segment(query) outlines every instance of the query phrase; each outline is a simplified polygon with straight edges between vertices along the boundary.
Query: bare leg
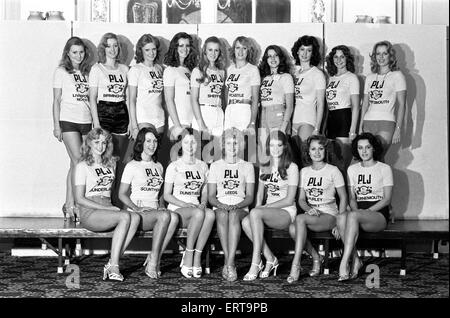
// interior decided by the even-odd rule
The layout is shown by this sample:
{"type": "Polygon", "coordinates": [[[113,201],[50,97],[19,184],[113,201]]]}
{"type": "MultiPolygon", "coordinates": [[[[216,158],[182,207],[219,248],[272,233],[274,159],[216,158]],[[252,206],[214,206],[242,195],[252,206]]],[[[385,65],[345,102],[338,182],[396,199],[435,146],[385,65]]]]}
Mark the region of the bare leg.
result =
{"type": "Polygon", "coordinates": [[[229,254],[228,261],[225,265],[231,266],[235,266],[235,257],[238,244],[240,239],[241,231],[241,220],[249,213],[241,209],[230,211],[228,222],[229,222],[228,226],[229,230],[228,241],[229,254]]]}
{"type": "MultiPolygon", "coordinates": [[[[203,225],[203,221],[205,217],[205,213],[203,210],[196,208],[180,208],[175,211],[181,216],[182,226],[187,228],[186,250],[194,250],[194,246],[196,242],[203,225]]],[[[186,251],[183,262],[186,267],[192,267],[193,261],[193,252],[186,251]]]]}
{"type": "Polygon", "coordinates": [[[76,132],[64,132],[63,135],[63,141],[70,159],[70,167],[67,175],[66,182],[66,199],[65,204],[71,218],[73,214],[73,208],[75,205],[74,201],[73,184],[73,180],[74,168],[80,156],[80,150],[83,138],[81,137],[80,133],[76,132]]]}
{"type": "Polygon", "coordinates": [[[198,251],[203,251],[203,249],[207,242],[213,226],[214,225],[215,217],[214,212],[210,209],[205,209],[203,223],[197,239],[195,250],[194,258],[194,262],[193,263],[195,267],[201,267],[201,252],[198,251]]]}
{"type": "Polygon", "coordinates": [[[228,237],[229,227],[228,223],[229,223],[228,219],[229,219],[228,211],[220,209],[215,209],[216,217],[217,231],[222,248],[224,255],[224,265],[228,264],[229,251],[228,253],[228,237]]]}

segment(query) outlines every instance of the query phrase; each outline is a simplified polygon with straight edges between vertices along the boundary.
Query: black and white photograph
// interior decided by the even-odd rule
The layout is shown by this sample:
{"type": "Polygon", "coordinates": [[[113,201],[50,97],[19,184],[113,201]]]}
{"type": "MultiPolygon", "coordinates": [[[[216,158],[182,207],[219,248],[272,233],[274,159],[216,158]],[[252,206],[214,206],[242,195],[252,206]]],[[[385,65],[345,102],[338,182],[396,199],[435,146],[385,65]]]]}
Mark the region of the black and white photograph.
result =
{"type": "Polygon", "coordinates": [[[21,299],[144,299],[169,313],[210,315],[243,313],[274,314],[283,309],[297,310],[305,300],[315,299],[315,307],[326,299],[449,299],[449,70],[448,59],[449,1],[441,0],[0,0],[0,68],[3,74],[0,85],[0,152],[0,302],[21,299]]]}

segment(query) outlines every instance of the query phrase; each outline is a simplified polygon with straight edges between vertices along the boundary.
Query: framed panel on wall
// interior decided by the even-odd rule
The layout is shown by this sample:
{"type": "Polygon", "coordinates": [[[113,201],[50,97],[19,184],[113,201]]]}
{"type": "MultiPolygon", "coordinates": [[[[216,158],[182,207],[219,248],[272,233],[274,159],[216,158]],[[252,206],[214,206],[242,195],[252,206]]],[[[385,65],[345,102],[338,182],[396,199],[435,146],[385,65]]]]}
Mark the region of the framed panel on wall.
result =
{"type": "Polygon", "coordinates": [[[180,23],[191,24],[197,24],[201,23],[201,0],[167,0],[167,22],[174,24],[180,23]]]}
{"type": "Polygon", "coordinates": [[[162,23],[162,4],[161,0],[129,0],[127,7],[127,23],[162,23]]]}
{"type": "Polygon", "coordinates": [[[91,21],[96,22],[110,22],[110,0],[91,0],[91,21]]]}
{"type": "Polygon", "coordinates": [[[252,23],[252,0],[217,0],[217,23],[252,23]]]}

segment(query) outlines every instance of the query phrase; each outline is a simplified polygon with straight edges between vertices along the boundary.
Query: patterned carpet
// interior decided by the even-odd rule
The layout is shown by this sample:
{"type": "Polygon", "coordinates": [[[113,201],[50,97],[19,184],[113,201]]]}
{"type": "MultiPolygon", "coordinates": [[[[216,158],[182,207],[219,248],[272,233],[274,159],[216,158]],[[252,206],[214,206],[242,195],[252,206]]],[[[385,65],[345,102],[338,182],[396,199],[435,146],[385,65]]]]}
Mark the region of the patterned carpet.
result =
{"type": "Polygon", "coordinates": [[[162,277],[156,281],[149,278],[144,274],[142,265],[145,255],[127,255],[122,259],[121,270],[125,277],[125,282],[116,282],[102,281],[102,268],[109,256],[86,256],[74,260],[73,264],[77,265],[79,270],[79,282],[75,278],[77,271],[60,274],[56,273],[57,259],[50,257],[13,257],[7,252],[0,252],[0,297],[5,298],[129,298],[306,298],[449,298],[449,254],[443,255],[435,261],[430,255],[418,254],[409,254],[407,261],[407,275],[403,277],[399,276],[399,258],[384,258],[364,257],[364,264],[378,264],[380,272],[379,288],[366,288],[366,280],[374,282],[368,278],[369,273],[362,274],[359,278],[345,283],[337,282],[338,259],[331,259],[330,264],[330,275],[322,275],[318,277],[305,276],[312,265],[311,259],[303,259],[302,264],[304,271],[299,281],[291,285],[286,282],[292,255],[279,256],[280,264],[278,276],[251,282],[241,281],[250,263],[250,255],[238,255],[237,260],[239,280],[231,283],[224,281],[221,277],[222,256],[213,254],[211,274],[198,279],[188,279],[181,277],[178,266],[181,255],[164,254],[162,264],[162,277]]]}

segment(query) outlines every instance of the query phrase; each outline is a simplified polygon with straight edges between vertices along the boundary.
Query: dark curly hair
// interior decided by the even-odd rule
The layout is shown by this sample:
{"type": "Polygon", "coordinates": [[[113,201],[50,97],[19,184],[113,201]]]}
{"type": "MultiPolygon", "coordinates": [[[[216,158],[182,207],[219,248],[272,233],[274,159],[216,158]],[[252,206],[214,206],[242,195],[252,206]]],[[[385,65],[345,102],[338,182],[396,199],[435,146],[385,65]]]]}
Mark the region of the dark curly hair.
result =
{"type": "Polygon", "coordinates": [[[386,46],[389,54],[389,69],[392,71],[398,70],[396,52],[392,44],[388,41],[379,41],[381,42],[377,42],[374,46],[371,54],[369,54],[371,61],[370,59],[371,71],[374,73],[378,73],[380,68],[376,60],[376,51],[379,46],[386,46]]]}
{"type": "Polygon", "coordinates": [[[268,59],[268,51],[270,50],[274,50],[279,57],[280,61],[277,71],[278,74],[289,73],[289,68],[288,59],[287,57],[279,46],[275,45],[269,45],[266,49],[259,65],[259,69],[261,77],[262,79],[266,76],[271,74],[270,66],[269,66],[267,61],[268,59]]]}
{"type": "Polygon", "coordinates": [[[346,59],[346,69],[351,72],[353,73],[355,72],[354,57],[350,50],[347,46],[343,45],[339,45],[335,47],[331,50],[331,51],[326,57],[326,69],[329,75],[333,76],[337,74],[337,68],[334,63],[333,59],[335,55],[337,50],[341,50],[344,55],[346,59]]]}
{"type": "Polygon", "coordinates": [[[63,67],[70,75],[75,72],[74,68],[68,54],[70,50],[73,45],[82,46],[84,50],[84,57],[79,67],[79,69],[82,75],[88,75],[90,68],[90,66],[88,62],[90,54],[90,50],[86,45],[80,37],[76,37],[69,38],[64,47],[61,60],[59,66],[63,67]]]}
{"type": "Polygon", "coordinates": [[[230,58],[234,64],[236,61],[235,49],[238,42],[243,46],[247,47],[247,56],[246,58],[247,62],[252,63],[250,64],[256,65],[256,57],[257,53],[256,49],[250,39],[244,36],[238,36],[233,42],[232,46],[229,50],[230,54],[230,58]]]}
{"type": "MultiPolygon", "coordinates": [[[[288,178],[287,171],[292,162],[292,155],[288,140],[286,135],[282,131],[278,130],[274,130],[270,132],[269,136],[266,141],[266,153],[270,158],[270,140],[276,140],[281,141],[283,146],[283,153],[278,163],[278,171],[282,179],[285,180],[288,178]]],[[[267,180],[271,174],[271,164],[272,160],[270,160],[261,166],[263,172],[261,174],[260,179],[263,181],[267,180]]]]}
{"type": "Polygon", "coordinates": [[[373,148],[373,159],[377,161],[381,159],[383,152],[383,147],[381,142],[377,137],[370,133],[366,132],[365,132],[354,138],[351,145],[352,147],[352,153],[355,159],[359,161],[363,161],[358,152],[358,142],[361,140],[366,140],[370,143],[373,148]]]}
{"type": "Polygon", "coordinates": [[[311,165],[312,163],[309,153],[310,146],[313,141],[317,141],[320,145],[324,146],[325,152],[324,158],[323,162],[327,162],[329,161],[328,154],[328,150],[329,142],[327,138],[323,135],[313,135],[309,136],[306,142],[306,145],[303,151],[303,159],[304,157],[306,165],[311,165]]]}
{"type": "Polygon", "coordinates": [[[143,34],[139,39],[136,45],[136,49],[135,56],[136,63],[140,63],[144,62],[144,58],[143,54],[142,49],[146,44],[152,43],[156,46],[157,52],[155,59],[155,64],[158,59],[160,54],[160,43],[159,39],[155,37],[150,34],[143,34]]]}
{"type": "Polygon", "coordinates": [[[294,57],[296,65],[300,65],[300,60],[298,56],[298,52],[301,46],[312,46],[312,54],[310,62],[310,64],[314,66],[318,66],[321,62],[320,47],[318,40],[314,37],[312,36],[304,35],[297,40],[291,50],[292,56],[294,57]]]}
{"type": "Polygon", "coordinates": [[[142,159],[143,145],[145,141],[145,137],[147,133],[151,133],[156,137],[158,144],[153,155],[152,156],[152,160],[157,163],[157,155],[160,144],[160,139],[156,129],[154,127],[150,126],[148,127],[144,127],[140,129],[137,135],[135,143],[133,149],[133,159],[136,161],[141,161],[142,159]]]}
{"type": "Polygon", "coordinates": [[[97,49],[98,57],[98,62],[101,63],[105,63],[106,61],[106,57],[105,48],[108,46],[107,41],[110,39],[114,39],[117,41],[118,47],[118,53],[116,57],[116,62],[120,64],[121,54],[121,45],[118,38],[116,34],[112,33],[107,33],[102,36],[102,37],[99,44],[97,49]]]}
{"type": "Polygon", "coordinates": [[[184,66],[191,71],[197,66],[198,60],[198,53],[194,45],[194,42],[192,36],[184,32],[179,32],[174,36],[170,42],[168,50],[164,57],[164,63],[168,66],[176,67],[180,66],[180,61],[179,56],[177,51],[178,47],[178,43],[179,39],[189,39],[190,50],[188,55],[184,61],[184,66]]]}

